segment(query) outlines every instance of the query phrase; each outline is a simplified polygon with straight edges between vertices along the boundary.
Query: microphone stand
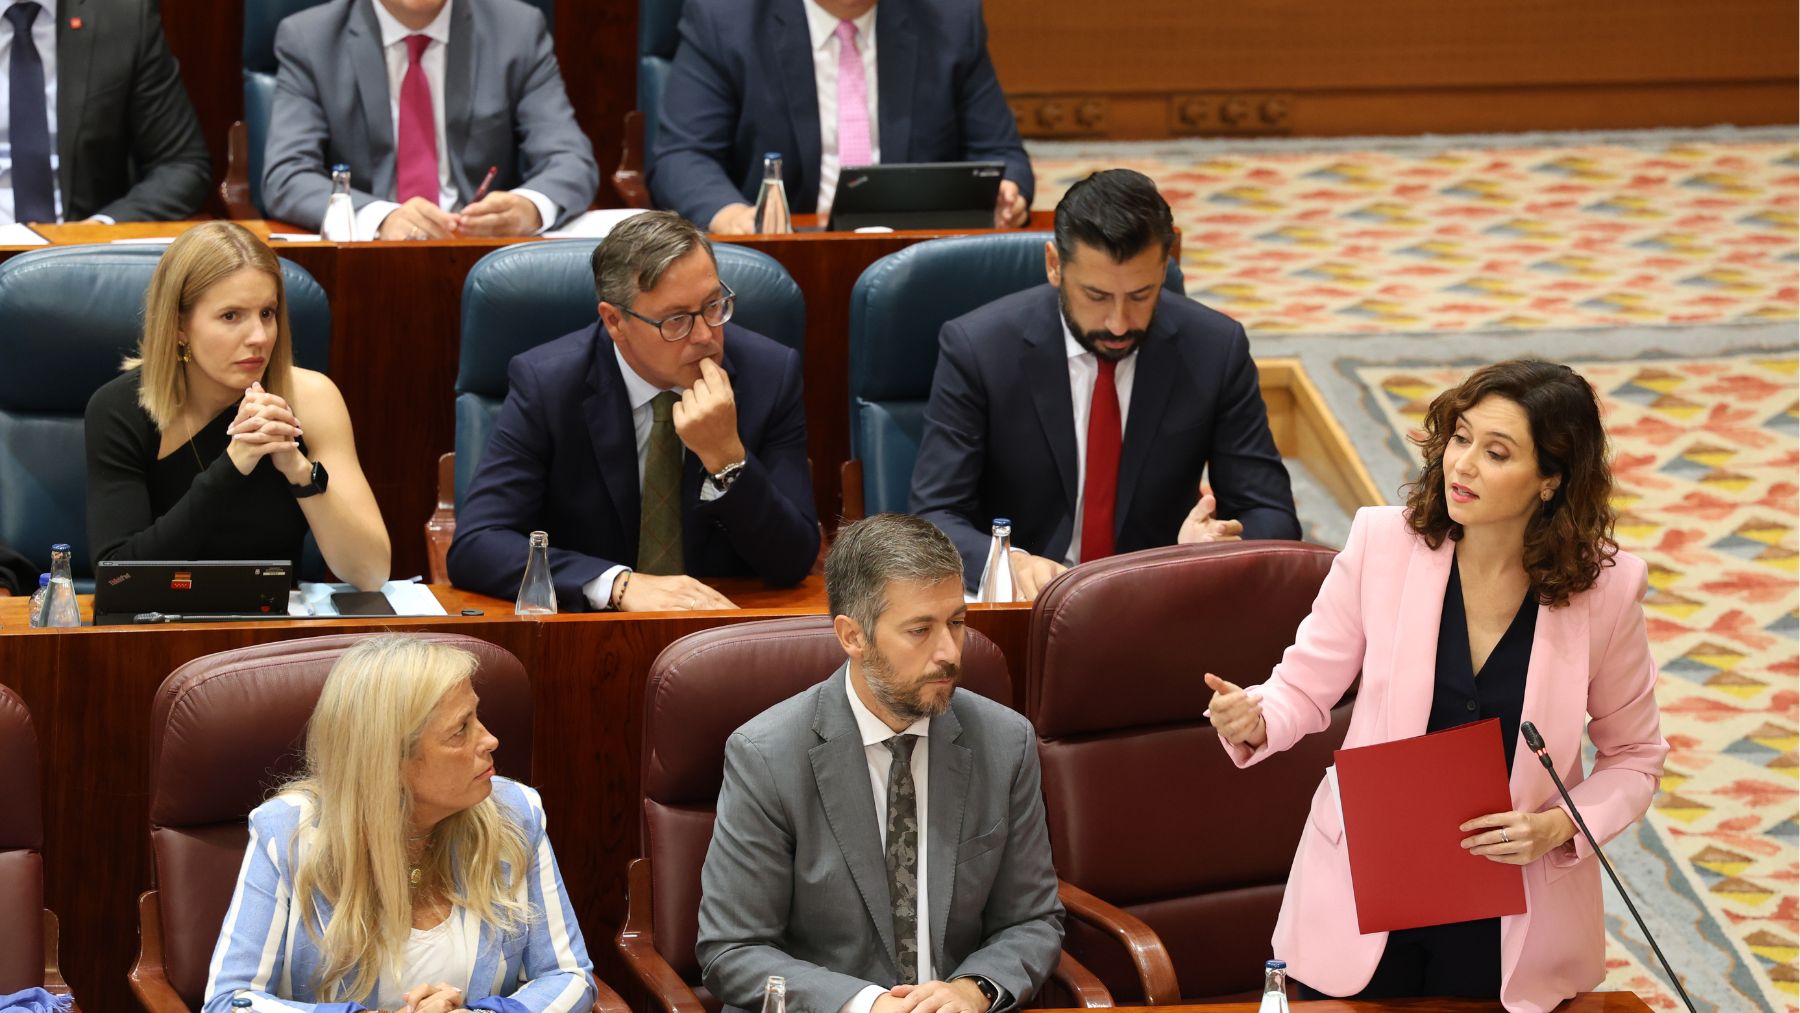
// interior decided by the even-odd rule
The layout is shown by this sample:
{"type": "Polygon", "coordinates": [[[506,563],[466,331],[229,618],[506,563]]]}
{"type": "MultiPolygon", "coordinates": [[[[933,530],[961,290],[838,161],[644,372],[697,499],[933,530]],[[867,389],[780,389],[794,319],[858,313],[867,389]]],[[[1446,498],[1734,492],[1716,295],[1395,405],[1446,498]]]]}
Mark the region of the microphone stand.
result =
{"type": "Polygon", "coordinates": [[[1527,744],[1550,775],[1581,833],[1585,836],[1652,949],[1672,984],[1690,1013],[1695,1013],[1695,1009],[1680,980],[1644,922],[1619,878],[1586,824],[1555,768],[1541,736],[1533,723],[1528,721],[1521,724],[1521,732],[1527,744]]]}

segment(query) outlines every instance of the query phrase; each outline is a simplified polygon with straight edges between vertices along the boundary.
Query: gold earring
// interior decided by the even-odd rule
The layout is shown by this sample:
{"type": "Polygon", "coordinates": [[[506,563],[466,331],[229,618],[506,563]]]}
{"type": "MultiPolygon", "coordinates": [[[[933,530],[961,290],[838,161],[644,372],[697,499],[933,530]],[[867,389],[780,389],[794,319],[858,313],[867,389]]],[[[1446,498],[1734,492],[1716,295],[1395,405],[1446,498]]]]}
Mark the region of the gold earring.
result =
{"type": "Polygon", "coordinates": [[[179,361],[186,365],[190,357],[187,343],[183,342],[178,342],[177,348],[179,361]]]}

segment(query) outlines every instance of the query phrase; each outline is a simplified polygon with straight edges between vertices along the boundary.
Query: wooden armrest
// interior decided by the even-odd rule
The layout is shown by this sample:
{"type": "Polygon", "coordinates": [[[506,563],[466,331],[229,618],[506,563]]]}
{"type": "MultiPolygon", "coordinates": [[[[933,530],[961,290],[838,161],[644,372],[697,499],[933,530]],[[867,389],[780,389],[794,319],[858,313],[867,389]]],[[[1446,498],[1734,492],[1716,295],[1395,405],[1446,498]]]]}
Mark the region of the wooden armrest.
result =
{"type": "Polygon", "coordinates": [[[653,941],[651,895],[651,864],[648,858],[636,858],[628,868],[628,889],[626,918],[615,939],[616,949],[639,981],[666,1013],[705,1013],[705,1007],[694,993],[656,949],[653,941]]]}
{"type": "Polygon", "coordinates": [[[621,154],[619,165],[610,178],[615,190],[628,208],[649,209],[652,205],[643,170],[645,161],[643,113],[635,109],[626,113],[623,122],[621,154]]]}
{"type": "Polygon", "coordinates": [[[595,984],[598,992],[591,1013],[631,1013],[627,1004],[619,994],[604,982],[595,977],[595,984]]]}
{"type": "Polygon", "coordinates": [[[438,460],[437,500],[435,509],[423,527],[427,548],[429,578],[431,583],[442,585],[450,583],[447,572],[447,554],[456,530],[455,497],[455,453],[441,454],[438,460]]]}
{"type": "Polygon", "coordinates": [[[217,190],[230,218],[236,220],[248,220],[262,218],[251,201],[247,126],[243,120],[233,121],[228,133],[227,171],[217,190]]]}
{"type": "Polygon", "coordinates": [[[1108,933],[1126,948],[1140,980],[1147,1005],[1179,1004],[1181,995],[1172,961],[1162,941],[1142,920],[1064,880],[1059,880],[1059,898],[1069,913],[1108,933]]]}
{"type": "Polygon", "coordinates": [[[1077,1008],[1111,1008],[1114,1004],[1112,995],[1098,977],[1065,950],[1060,952],[1058,964],[1050,976],[1069,994],[1077,1008]]]}
{"type": "Polygon", "coordinates": [[[142,893],[139,899],[140,942],[139,955],[128,976],[132,990],[147,1013],[190,1013],[188,1006],[175,991],[167,979],[163,961],[159,894],[153,890],[142,893]]]}
{"type": "Polygon", "coordinates": [[[59,950],[59,921],[54,912],[46,908],[42,912],[44,968],[44,989],[54,994],[68,994],[70,990],[60,971],[59,950]]]}
{"type": "Polygon", "coordinates": [[[862,519],[865,515],[866,508],[863,484],[863,463],[859,460],[853,459],[840,464],[840,479],[843,520],[847,522],[862,519]]]}

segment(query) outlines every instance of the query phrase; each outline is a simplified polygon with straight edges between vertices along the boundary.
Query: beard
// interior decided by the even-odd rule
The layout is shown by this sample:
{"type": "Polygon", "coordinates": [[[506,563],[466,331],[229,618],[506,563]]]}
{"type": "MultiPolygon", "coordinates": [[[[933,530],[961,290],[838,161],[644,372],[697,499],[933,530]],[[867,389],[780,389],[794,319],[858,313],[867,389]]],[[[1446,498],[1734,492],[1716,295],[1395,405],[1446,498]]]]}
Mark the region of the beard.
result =
{"type": "Polygon", "coordinates": [[[1099,358],[1116,362],[1121,361],[1137,351],[1146,337],[1150,325],[1154,323],[1155,307],[1144,328],[1132,329],[1118,336],[1104,329],[1085,331],[1076,322],[1066,289],[1059,285],[1058,292],[1060,308],[1069,331],[1083,349],[1099,358]],[[1119,350],[1111,350],[1100,347],[1098,341],[1130,341],[1129,347],[1119,350]]]}
{"type": "Polygon", "coordinates": [[[934,718],[948,709],[955,688],[960,682],[960,665],[954,664],[946,665],[909,684],[898,675],[893,667],[871,641],[862,658],[862,674],[871,692],[882,706],[896,717],[909,723],[925,718],[934,718]],[[926,680],[951,679],[950,690],[938,700],[926,695],[934,686],[926,680]]]}

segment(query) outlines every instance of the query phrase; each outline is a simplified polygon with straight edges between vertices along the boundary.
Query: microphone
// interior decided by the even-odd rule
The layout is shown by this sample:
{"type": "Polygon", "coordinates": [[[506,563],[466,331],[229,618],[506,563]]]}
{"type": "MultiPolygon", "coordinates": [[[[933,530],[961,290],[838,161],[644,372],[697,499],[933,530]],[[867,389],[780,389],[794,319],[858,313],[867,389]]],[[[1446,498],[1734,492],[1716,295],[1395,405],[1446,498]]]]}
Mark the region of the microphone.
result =
{"type": "Polygon", "coordinates": [[[1641,917],[1627,892],[1589,829],[1559,776],[1548,753],[1543,739],[1532,722],[1524,720],[1519,727],[1529,749],[1534,753],[1550,775],[1581,833],[1585,836],[1640,929],[1648,941],[1665,972],[1690,1013],[1694,1013],[1694,1007],[1676,974],[1641,917]]]}

